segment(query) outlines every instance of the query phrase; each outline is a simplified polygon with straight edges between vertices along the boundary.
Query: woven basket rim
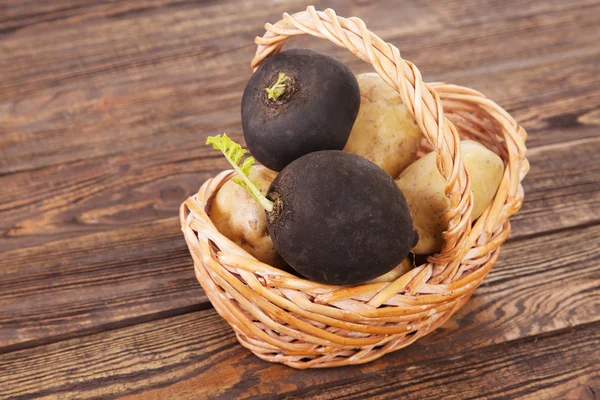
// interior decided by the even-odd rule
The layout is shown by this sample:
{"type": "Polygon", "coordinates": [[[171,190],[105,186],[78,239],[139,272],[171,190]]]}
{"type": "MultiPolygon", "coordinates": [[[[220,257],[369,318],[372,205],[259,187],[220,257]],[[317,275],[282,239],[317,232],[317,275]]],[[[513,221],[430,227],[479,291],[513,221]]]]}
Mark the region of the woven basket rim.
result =
{"type": "Polygon", "coordinates": [[[439,326],[466,302],[496,262],[501,244],[508,238],[510,231],[509,217],[520,209],[524,195],[521,182],[529,170],[525,147],[526,133],[505,110],[473,89],[444,83],[426,84],[414,64],[402,59],[398,50],[369,31],[363,21],[355,17],[347,19],[337,16],[333,10],[317,11],[310,5],[306,10],[292,15],[284,13],[282,21],[265,25],[266,35],[254,39],[258,47],[250,66],[255,70],[264,59],[280,51],[288,37],[306,34],[326,39],[371,64],[382,79],[395,89],[423,132],[424,150],[435,151],[438,169],[446,181],[446,191],[450,204],[448,214],[449,226],[444,235],[445,245],[441,252],[430,257],[427,263],[418,266],[391,282],[372,283],[345,287],[314,283],[260,262],[219,232],[207,214],[212,199],[223,184],[234,175],[232,170],[224,171],[204,183],[197,194],[187,199],[180,207],[181,227],[194,262],[197,278],[217,311],[234,329],[240,343],[265,360],[283,363],[296,368],[327,367],[367,362],[411,343],[439,326]],[[460,148],[461,135],[484,144],[502,157],[506,166],[501,184],[492,203],[473,225],[470,216],[473,204],[469,175],[462,162],[460,148]]]}

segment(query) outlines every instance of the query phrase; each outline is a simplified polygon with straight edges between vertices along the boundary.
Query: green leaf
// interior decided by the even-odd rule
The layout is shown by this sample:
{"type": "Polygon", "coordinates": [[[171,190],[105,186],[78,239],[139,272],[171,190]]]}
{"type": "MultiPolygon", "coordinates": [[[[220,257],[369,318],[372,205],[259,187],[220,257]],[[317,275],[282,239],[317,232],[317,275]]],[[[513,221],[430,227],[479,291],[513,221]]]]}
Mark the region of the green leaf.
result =
{"type": "Polygon", "coordinates": [[[216,149],[221,151],[238,174],[231,179],[243,188],[249,193],[260,203],[263,208],[269,212],[273,209],[273,203],[262,194],[259,189],[256,181],[251,180],[249,176],[253,169],[253,166],[255,161],[253,157],[247,157],[242,163],[242,160],[247,151],[236,143],[224,133],[223,135],[211,136],[207,138],[206,144],[211,145],[216,149]]]}

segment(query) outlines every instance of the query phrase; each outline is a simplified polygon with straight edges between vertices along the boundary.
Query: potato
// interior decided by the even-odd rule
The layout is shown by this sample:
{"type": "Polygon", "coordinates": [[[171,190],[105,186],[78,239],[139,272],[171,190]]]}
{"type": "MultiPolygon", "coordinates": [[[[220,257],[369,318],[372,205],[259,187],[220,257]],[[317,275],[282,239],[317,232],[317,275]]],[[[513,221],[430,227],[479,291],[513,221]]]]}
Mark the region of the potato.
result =
{"type": "Polygon", "coordinates": [[[373,283],[392,282],[399,278],[412,269],[412,261],[410,257],[405,259],[402,263],[390,271],[382,275],[367,282],[368,283],[373,283]]]}
{"type": "Polygon", "coordinates": [[[416,160],[421,138],[421,131],[401,100],[400,95],[392,88],[376,73],[365,73],[357,76],[361,95],[361,102],[359,112],[344,150],[364,157],[376,164],[394,178],[398,176],[403,170],[416,160]]]}
{"type": "MultiPolygon", "coordinates": [[[[449,206],[449,201],[444,192],[445,181],[436,166],[435,153],[431,152],[411,165],[396,179],[396,183],[403,193],[408,203],[415,228],[419,236],[418,244],[412,250],[417,254],[428,254],[440,251],[444,243],[441,235],[448,228],[448,222],[443,215],[449,206]]],[[[474,221],[482,214],[492,201],[500,184],[503,175],[504,165],[500,157],[479,143],[467,140],[461,142],[462,159],[471,177],[471,185],[474,197],[474,205],[471,216],[474,221]]]]}
{"type": "MultiPolygon", "coordinates": [[[[248,192],[230,179],[221,188],[213,200],[209,214],[212,221],[220,232],[260,261],[276,267],[282,267],[284,263],[275,248],[268,232],[265,211],[248,192]]],[[[257,182],[262,192],[266,192],[277,173],[260,166],[250,174],[250,178],[257,182]]]]}

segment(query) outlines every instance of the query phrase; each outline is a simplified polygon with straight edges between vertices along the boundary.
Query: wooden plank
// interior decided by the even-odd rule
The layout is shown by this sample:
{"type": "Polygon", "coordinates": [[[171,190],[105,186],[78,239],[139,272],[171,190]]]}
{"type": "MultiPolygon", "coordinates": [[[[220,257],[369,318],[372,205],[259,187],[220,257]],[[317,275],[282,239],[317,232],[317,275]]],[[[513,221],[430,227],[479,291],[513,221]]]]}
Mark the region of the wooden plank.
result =
{"type": "Polygon", "coordinates": [[[595,138],[585,139],[559,144],[544,146],[532,149],[528,153],[528,158],[531,163],[531,169],[523,184],[526,199],[521,210],[511,218],[513,240],[514,239],[551,230],[563,229],[579,225],[597,223],[600,219],[600,160],[597,156],[599,150],[600,138],[597,134],[595,138]]]}
{"type": "Polygon", "coordinates": [[[0,230],[2,234],[0,240],[0,251],[4,251],[38,245],[53,241],[87,234],[104,232],[166,218],[175,218],[181,201],[196,192],[204,181],[227,167],[226,161],[215,152],[203,146],[192,151],[166,152],[150,156],[146,153],[127,156],[112,157],[107,159],[96,158],[8,175],[2,178],[4,191],[0,194],[0,230]]]}
{"type": "MultiPolygon", "coordinates": [[[[129,224],[132,220],[146,222],[158,213],[147,202],[163,203],[162,199],[144,197],[135,189],[151,180],[168,179],[168,187],[160,187],[175,194],[171,199],[179,201],[195,191],[198,185],[210,175],[205,163],[193,164],[191,160],[199,161],[210,154],[202,145],[204,137],[221,129],[230,131],[236,139],[241,138],[237,110],[243,79],[224,80],[225,75],[238,76],[231,71],[242,70],[242,53],[230,56],[216,55],[215,62],[224,62],[228,67],[218,69],[219,76],[210,73],[203,79],[204,73],[215,70],[214,65],[205,63],[193,75],[178,68],[173,71],[169,63],[153,68],[147,78],[138,79],[141,75],[121,71],[116,78],[112,69],[103,70],[102,80],[94,83],[122,90],[124,98],[109,91],[108,96],[96,101],[97,90],[88,97],[87,90],[77,90],[83,97],[65,89],[65,99],[55,99],[57,88],[53,86],[44,94],[44,88],[37,88],[34,95],[39,97],[21,102],[11,97],[9,110],[3,124],[8,134],[0,137],[7,139],[0,151],[4,151],[5,164],[10,171],[21,163],[30,163],[21,167],[34,169],[3,182],[5,189],[2,205],[0,229],[7,241],[0,243],[0,248],[9,249],[45,243],[50,235],[62,234],[66,230],[70,234],[102,231],[112,226],[95,222],[95,216],[118,216],[109,222],[129,224]],[[119,196],[118,205],[91,214],[92,223],[88,223],[91,209],[106,202],[103,190],[93,190],[99,180],[122,187],[129,196],[119,196]],[[51,153],[50,157],[61,162],[42,169],[43,159],[51,153]],[[176,105],[172,113],[158,114],[166,103],[176,105]],[[75,104],[83,110],[68,118],[68,127],[65,131],[65,115],[71,115],[75,104]],[[188,186],[189,179],[196,171],[198,179],[188,186]],[[124,176],[128,169],[140,179],[124,176]],[[124,210],[128,210],[129,218],[121,218],[124,210]],[[181,103],[190,105],[185,111],[180,108],[181,103]],[[51,142],[45,141],[46,129],[51,142]],[[213,98],[220,93],[225,93],[224,97],[213,98]],[[83,204],[70,207],[74,201],[83,204]],[[191,83],[197,90],[189,91],[191,83]],[[149,174],[150,169],[159,175],[149,174]],[[174,174],[167,178],[163,174],[174,174]]],[[[542,129],[539,135],[532,134],[529,141],[535,144],[554,143],[564,137],[566,121],[572,121],[568,127],[571,140],[596,137],[597,120],[592,106],[598,103],[597,91],[592,91],[587,101],[570,101],[580,108],[566,114],[560,91],[543,92],[548,80],[561,81],[576,75],[579,93],[586,88],[593,90],[598,74],[596,47],[593,35],[583,35],[590,13],[585,7],[573,7],[567,11],[559,2],[551,6],[521,11],[518,21],[521,30],[550,29],[558,40],[565,38],[571,42],[552,43],[560,49],[576,47],[587,56],[585,69],[578,73],[582,59],[570,56],[565,61],[558,56],[556,68],[548,68],[548,48],[541,46],[541,57],[527,73],[512,65],[514,76],[508,76],[513,98],[520,99],[528,92],[545,94],[547,103],[537,105],[549,115],[538,112],[525,116],[527,128],[542,129]],[[535,9],[549,16],[530,22],[535,9]],[[545,76],[531,91],[531,83],[540,75],[545,76]],[[573,33],[570,24],[573,20],[582,34],[573,33]],[[566,19],[563,12],[573,12],[566,19]],[[555,134],[548,135],[548,125],[555,134]],[[573,40],[583,41],[575,46],[573,40]],[[592,50],[586,46],[594,44],[592,50]],[[558,123],[559,129],[552,129],[558,123]]],[[[447,61],[464,60],[466,52],[497,48],[489,40],[512,43],[520,33],[514,22],[501,19],[498,26],[471,15],[459,18],[460,6],[450,4],[445,18],[462,20],[465,24],[484,24],[489,31],[483,42],[473,35],[456,41],[459,48],[448,48],[448,52],[457,56],[447,61]]],[[[468,76],[476,76],[475,88],[489,82],[502,81],[496,76],[504,70],[490,76],[484,68],[478,73],[471,71],[468,76]]],[[[408,40],[436,53],[452,43],[446,40],[425,46],[417,40],[408,40]]],[[[497,63],[506,53],[496,51],[481,58],[486,62],[497,63]]],[[[448,24],[451,38],[463,31],[461,24],[448,24]]],[[[408,35],[407,30],[388,30],[390,35],[408,35]]],[[[76,82],[84,89],[90,88],[89,78],[76,82]]],[[[415,52],[425,61],[434,57],[426,52],[415,52]]],[[[495,85],[498,95],[506,90],[506,85],[495,85]]],[[[152,18],[151,10],[144,9],[143,18],[152,18]]],[[[516,42],[539,46],[538,40],[516,42]]],[[[457,65],[444,63],[446,70],[452,71],[457,65]]],[[[425,6],[410,13],[428,11],[425,6]]],[[[166,210],[159,210],[159,217],[165,217],[166,210]]],[[[525,47],[523,55],[531,51],[532,47],[525,47]]],[[[48,73],[47,68],[41,68],[40,74],[48,73]]],[[[150,21],[166,23],[171,20],[150,21]]],[[[220,169],[226,164],[220,160],[220,169]]],[[[14,51],[23,47],[15,45],[14,51]]]]}
{"type": "MultiPolygon", "coordinates": [[[[133,221],[141,222],[175,214],[178,203],[197,190],[201,183],[220,169],[227,168],[226,162],[215,153],[203,145],[202,138],[218,129],[228,130],[236,140],[242,140],[241,133],[233,120],[238,117],[230,111],[219,111],[217,118],[206,117],[207,127],[187,146],[167,146],[135,152],[62,163],[42,168],[14,173],[0,177],[4,190],[0,195],[0,250],[39,244],[47,241],[49,235],[71,235],[83,232],[95,232],[113,228],[113,224],[129,224],[133,221]],[[231,121],[222,126],[217,122],[229,114],[231,121]],[[97,219],[107,220],[108,224],[98,223],[97,219]],[[123,218],[125,211],[129,214],[127,218],[123,218]]],[[[575,142],[571,145],[565,144],[565,149],[585,152],[585,164],[594,163],[595,159],[588,149],[576,149],[581,145],[597,139],[597,123],[582,101],[580,115],[571,113],[555,115],[548,120],[560,120],[561,115],[567,119],[576,116],[572,125],[564,127],[565,121],[554,122],[559,126],[536,131],[530,135],[537,146],[558,145],[566,137],[575,142]]],[[[530,186],[535,176],[538,159],[546,160],[540,154],[544,149],[531,150],[532,172],[525,183],[529,200],[530,186]]],[[[571,201],[558,197],[557,200],[570,207],[571,201]]],[[[558,102],[553,110],[560,113],[563,107],[558,102]]],[[[581,213],[583,219],[593,217],[594,213],[581,213]]],[[[552,147],[553,153],[560,150],[552,147]]]]}
{"type": "MultiPolygon", "coordinates": [[[[192,397],[211,384],[211,395],[227,398],[278,391],[309,398],[329,387],[328,395],[363,398],[388,388],[393,396],[416,395],[397,383],[401,377],[425,394],[431,384],[438,386],[431,396],[479,396],[475,384],[488,386],[490,397],[504,393],[520,396],[522,388],[536,397],[582,397],[599,385],[593,382],[598,330],[598,233],[598,134],[600,101],[597,2],[499,2],[483,5],[470,1],[453,1],[440,5],[420,0],[403,6],[401,15],[381,11],[398,3],[335,3],[340,15],[360,15],[376,33],[400,46],[404,56],[418,64],[427,80],[448,80],[480,89],[511,111],[528,128],[532,171],[526,183],[527,203],[512,223],[516,238],[534,238],[506,245],[501,263],[458,317],[413,347],[366,366],[330,371],[301,372],[262,363],[235,344],[233,336],[213,310],[193,312],[208,306],[195,280],[175,216],[178,203],[225,164],[201,146],[204,136],[225,129],[240,139],[238,105],[254,46],[250,42],[264,21],[275,21],[283,10],[305,7],[303,2],[269,3],[205,2],[202,8],[189,1],[96,2],[85,0],[39,4],[9,0],[0,5],[0,182],[4,190],[0,195],[0,349],[8,354],[0,355],[0,397],[55,396],[59,391],[66,397],[106,396],[149,390],[154,398],[192,397]],[[521,339],[548,331],[561,336],[540,338],[541,349],[521,339]],[[572,337],[564,328],[588,323],[572,337]],[[439,371],[454,368],[463,382],[439,371]],[[160,321],[130,325],[183,313],[187,314],[160,321]],[[108,329],[115,331],[80,338],[68,339],[108,329]],[[455,357],[472,347],[481,350],[455,357]],[[500,342],[518,340],[505,348],[500,342]],[[476,363],[482,371],[469,371],[476,363]]],[[[368,68],[345,51],[305,38],[292,43],[331,51],[359,72],[368,68]]]]}
{"type": "Polygon", "coordinates": [[[433,398],[456,399],[476,398],[563,399],[595,399],[600,389],[600,354],[597,350],[600,345],[600,323],[578,329],[570,330],[558,335],[499,345],[454,356],[390,368],[352,379],[285,393],[284,398],[297,399],[364,399],[433,398]]]}
{"type": "Polygon", "coordinates": [[[50,24],[79,22],[83,20],[89,20],[103,15],[112,18],[120,18],[129,17],[141,12],[160,8],[164,10],[178,5],[182,6],[187,0],[171,0],[131,1],[107,0],[100,2],[93,0],[57,0],[49,2],[42,2],[38,0],[4,0],[0,6],[0,34],[13,34],[23,29],[42,28],[50,24]]]}
{"type": "MultiPolygon", "coordinates": [[[[247,64],[253,53],[252,37],[260,33],[263,22],[276,20],[282,11],[301,6],[296,2],[264,7],[226,2],[195,8],[189,3],[173,2],[165,13],[162,3],[133,14],[134,25],[124,18],[111,18],[112,13],[122,13],[120,5],[89,6],[85,19],[65,17],[19,31],[2,42],[0,49],[8,56],[0,59],[0,107],[5,135],[0,145],[1,172],[10,172],[118,153],[133,153],[151,149],[180,149],[202,141],[206,135],[224,129],[239,131],[239,103],[244,84],[250,75],[247,64]],[[78,35],[83,23],[89,31],[87,35],[78,35]],[[35,52],[28,45],[34,37],[36,41],[35,52]],[[68,46],[64,44],[63,36],[69,36],[68,46]],[[243,7],[232,14],[231,7],[243,7]]],[[[385,39],[397,44],[405,56],[420,65],[427,80],[447,80],[474,86],[509,108],[517,101],[522,107],[544,98],[543,104],[587,93],[598,93],[597,66],[599,33],[594,28],[599,5],[564,8],[561,2],[549,2],[548,6],[530,9],[512,18],[481,20],[467,10],[459,7],[464,16],[451,5],[433,9],[425,3],[417,2],[403,11],[401,18],[382,18],[382,11],[393,3],[382,3],[370,8],[349,3],[338,10],[341,15],[359,14],[385,39]],[[568,81],[570,85],[558,89],[547,81],[568,81]],[[441,26],[445,35],[435,33],[441,26]]],[[[292,45],[305,45],[333,52],[358,72],[371,69],[348,52],[316,39],[300,38],[292,40],[292,45]]]]}
{"type": "Polygon", "coordinates": [[[103,330],[210,307],[202,290],[195,278],[188,251],[184,241],[180,239],[179,221],[175,217],[145,224],[133,229],[119,229],[46,244],[40,246],[3,253],[0,271],[0,350],[7,351],[103,330]]]}
{"type": "MultiPolygon", "coordinates": [[[[83,175],[64,177],[59,169],[47,180],[59,182],[53,198],[47,199],[43,187],[30,198],[17,198],[17,202],[24,201],[41,210],[20,222],[20,232],[6,235],[0,241],[7,250],[0,254],[0,346],[21,347],[98,330],[107,325],[123,326],[137,321],[208,306],[204,295],[194,276],[190,257],[180,231],[178,218],[167,216],[176,214],[181,193],[192,193],[200,184],[198,178],[209,169],[209,158],[185,162],[196,167],[198,174],[173,174],[173,170],[159,166],[132,171],[122,167],[133,160],[122,160],[112,166],[117,170],[125,170],[117,175],[104,176],[101,170],[94,176],[88,176],[85,169],[74,169],[83,175]],[[18,248],[25,238],[34,246],[18,248]],[[133,183],[125,187],[121,181],[133,183]]],[[[551,230],[598,222],[600,214],[600,177],[596,155],[600,150],[600,138],[587,143],[541,148],[531,154],[532,167],[529,179],[525,181],[526,201],[520,214],[513,217],[513,237],[518,238],[551,230]]],[[[14,174],[4,178],[9,181],[22,174],[14,174]]]]}
{"type": "MultiPolygon", "coordinates": [[[[176,152],[165,151],[152,157],[145,153],[137,155],[85,160],[71,164],[48,167],[40,171],[26,171],[2,177],[3,190],[0,194],[0,251],[4,251],[38,245],[53,241],[130,226],[176,215],[180,202],[196,191],[203,181],[227,166],[226,161],[213,151],[203,146],[198,148],[176,152]]],[[[513,237],[548,230],[557,229],[595,221],[598,216],[599,177],[597,171],[599,161],[595,155],[600,145],[600,138],[596,137],[531,149],[528,155],[532,168],[524,183],[526,199],[523,209],[514,218],[513,237]],[[534,211],[541,216],[537,221],[522,223],[534,211]],[[553,211],[562,210],[560,219],[547,210],[554,207],[553,211]]]]}
{"type": "Polygon", "coordinates": [[[552,393],[546,386],[552,385],[561,395],[582,389],[581,385],[598,385],[588,380],[597,376],[600,305],[600,283],[597,279],[600,269],[600,247],[591,245],[600,239],[600,225],[510,243],[503,250],[499,264],[457,317],[453,318],[439,330],[408,347],[367,365],[324,370],[301,371],[262,361],[237,344],[232,331],[220,317],[211,309],[140,324],[125,328],[0,355],[0,395],[16,399],[37,396],[50,397],[58,393],[65,398],[109,397],[144,392],[146,399],[202,397],[243,398],[269,393],[289,393],[291,397],[314,396],[313,388],[325,394],[330,387],[336,396],[355,387],[375,392],[385,384],[400,394],[417,389],[425,396],[433,396],[441,386],[448,385],[446,395],[475,394],[477,389],[519,394],[519,389],[546,397],[552,393]],[[477,388],[475,382],[483,380],[496,383],[477,388]],[[534,341],[532,335],[548,334],[534,341]],[[460,374],[452,379],[452,370],[460,374]],[[348,382],[361,382],[359,387],[348,382]],[[578,330],[569,329],[579,325],[578,330]]]}
{"type": "MultiPolygon", "coordinates": [[[[55,234],[44,225],[38,224],[40,220],[46,221],[55,219],[60,209],[64,209],[73,199],[81,201],[81,197],[95,196],[86,204],[93,208],[95,201],[105,201],[95,197],[103,192],[85,190],[80,194],[79,187],[70,183],[80,176],[84,179],[93,176],[103,180],[121,178],[119,174],[129,169],[143,178],[150,167],[158,167],[164,172],[167,165],[177,164],[177,169],[187,174],[194,173],[193,167],[185,161],[207,157],[209,153],[201,144],[204,137],[220,129],[232,131],[235,138],[241,138],[239,127],[239,116],[235,113],[239,95],[233,94],[241,92],[242,81],[236,83],[236,87],[213,85],[212,90],[197,93],[199,104],[193,104],[183,115],[185,120],[174,125],[172,115],[156,116],[155,109],[163,109],[158,105],[171,100],[170,95],[164,96],[167,92],[177,96],[181,94],[189,95],[189,79],[181,81],[172,82],[164,77],[168,76],[162,69],[154,72],[163,75],[159,88],[147,87],[157,80],[155,75],[146,81],[122,82],[111,78],[110,83],[122,88],[128,95],[135,92],[134,98],[128,99],[122,104],[113,104],[113,98],[109,96],[108,103],[101,102],[99,111],[93,106],[73,120],[69,119],[69,124],[73,129],[64,132],[64,118],[54,119],[52,112],[33,125],[46,127],[55,126],[50,131],[52,143],[48,143],[43,140],[43,132],[29,132],[37,139],[33,142],[26,139],[31,136],[22,131],[30,129],[22,122],[31,120],[31,114],[10,116],[14,109],[4,121],[9,134],[4,137],[9,139],[0,150],[5,149],[5,166],[16,166],[18,162],[40,162],[53,146],[60,150],[52,155],[63,161],[58,164],[41,170],[34,164],[28,165],[33,169],[32,174],[19,175],[13,180],[6,181],[5,197],[2,202],[6,213],[2,213],[2,222],[0,228],[9,239],[18,238],[19,242],[13,246],[33,245],[46,242],[41,230],[48,234],[55,234]],[[115,109],[127,109],[132,104],[139,109],[154,114],[154,118],[150,122],[151,126],[133,127],[127,134],[123,134],[124,123],[131,119],[136,124],[149,118],[142,115],[111,114],[115,109]],[[47,211],[41,202],[51,202],[55,196],[48,196],[48,191],[55,191],[57,186],[65,186],[70,193],[58,207],[53,203],[48,206],[52,211],[47,211]],[[102,120],[119,121],[119,131],[92,122],[95,110],[101,113],[102,120]],[[215,110],[213,101],[206,101],[216,93],[228,93],[222,104],[227,108],[215,110]],[[37,193],[43,193],[42,200],[17,197],[16,193],[27,193],[29,197],[37,193]],[[87,127],[93,126],[95,131],[82,135],[86,128],[78,125],[78,121],[85,122],[87,127]],[[43,211],[42,217],[35,217],[38,222],[32,223],[26,216],[43,211]],[[118,137],[125,137],[127,141],[123,147],[114,145],[118,137]],[[28,237],[27,243],[23,243],[21,235],[30,236],[31,232],[39,235],[38,239],[28,237]],[[140,85],[152,91],[156,90],[156,95],[143,91],[134,90],[140,85]],[[15,203],[28,205],[29,207],[13,209],[15,203]],[[117,150],[119,155],[108,156],[103,149],[109,152],[117,150]],[[198,125],[189,118],[195,112],[194,121],[202,120],[202,125],[198,125]],[[72,158],[87,158],[87,160],[68,161],[72,158]],[[66,138],[75,135],[75,142],[66,138]],[[105,111],[106,105],[111,112],[106,115],[105,111]],[[10,134],[11,128],[15,128],[15,134],[10,134]],[[206,109],[206,104],[210,105],[214,109],[206,109]],[[34,147],[39,142],[40,150],[34,147]],[[19,139],[13,143],[13,136],[19,139]],[[110,175],[106,178],[103,173],[110,175]],[[45,117],[52,118],[52,122],[45,117]],[[76,148],[69,148],[72,144],[76,148]],[[168,124],[161,126],[163,122],[168,124]]],[[[565,122],[571,121],[568,132],[572,140],[595,137],[597,120],[591,106],[598,103],[597,91],[591,93],[591,97],[585,101],[570,101],[580,107],[574,114],[570,110],[564,115],[565,105],[559,100],[563,97],[547,99],[550,103],[541,108],[545,110],[550,109],[550,113],[540,120],[541,111],[534,113],[534,117],[525,115],[524,118],[535,118],[525,127],[544,130],[538,135],[530,134],[530,143],[539,145],[554,143],[565,136],[565,122]],[[559,125],[558,129],[552,129],[553,123],[559,125]],[[548,128],[554,135],[548,134],[548,128]]],[[[538,62],[537,67],[525,74],[519,73],[510,77],[511,87],[522,88],[516,92],[516,98],[522,97],[525,90],[530,91],[529,86],[534,77],[540,75],[540,68],[548,69],[547,60],[543,59],[538,62]]],[[[560,65],[549,72],[547,79],[560,81],[574,75],[579,67],[581,60],[570,57],[566,66],[560,65]]],[[[593,82],[598,74],[596,62],[598,55],[584,46],[580,48],[590,57],[586,62],[590,67],[583,70],[589,72],[582,78],[579,87],[594,88],[593,82]]],[[[120,208],[131,210],[139,210],[139,202],[135,195],[121,198],[120,208]]],[[[91,228],[88,223],[68,223],[56,228],[74,230],[91,228]]],[[[58,101],[56,105],[58,115],[69,114],[69,109],[74,103],[58,101]]],[[[32,108],[24,107],[39,114],[39,105],[46,102],[51,93],[31,102],[32,108]]],[[[205,80],[200,79],[198,85],[206,90],[215,77],[211,75],[205,80]]],[[[119,184],[125,186],[138,183],[132,179],[123,177],[119,184]]],[[[485,74],[476,82],[498,81],[485,74]]],[[[210,175],[206,171],[201,170],[197,184],[210,175]]],[[[78,222],[81,215],[68,215],[69,220],[78,222]]],[[[178,175],[171,178],[171,183],[186,179],[178,175]]],[[[93,230],[101,230],[106,227],[101,224],[93,224],[93,230]]],[[[184,188],[185,195],[192,193],[195,187],[184,188]]],[[[490,43],[484,42],[475,47],[489,48],[490,43]]],[[[240,69],[239,58],[229,62],[234,63],[236,68],[240,69]]],[[[533,92],[538,93],[543,87],[543,80],[533,92]]],[[[473,43],[468,41],[465,50],[472,49],[473,43]]],[[[506,85],[498,85],[500,93],[505,89],[506,85]]],[[[576,27],[586,29],[585,25],[579,22],[576,27]]],[[[55,102],[51,101],[47,108],[53,109],[55,102]]],[[[128,224],[131,219],[118,219],[128,224]]],[[[571,38],[573,35],[558,35],[571,38]]],[[[5,243],[1,243],[9,248],[14,248],[5,243]]],[[[22,111],[23,107],[12,107],[22,111]]],[[[174,184],[175,190],[179,190],[178,185],[174,184]]],[[[578,37],[589,37],[589,35],[579,35],[578,37]]],[[[140,213],[130,213],[139,217],[140,213]]],[[[146,209],[145,217],[150,216],[146,209]]],[[[225,164],[221,161],[220,165],[224,168],[225,164]]],[[[436,53],[441,48],[435,47],[436,53]]],[[[496,52],[497,57],[503,53],[496,52]]],[[[186,104],[192,103],[186,99],[186,104]]]]}
{"type": "Polygon", "coordinates": [[[600,273],[600,248],[589,244],[600,242],[600,226],[566,233],[558,233],[525,241],[508,243],[502,251],[500,261],[466,305],[441,328],[406,348],[366,365],[326,370],[300,371],[278,366],[265,367],[265,363],[252,355],[224,356],[225,360],[197,376],[190,377],[163,390],[155,390],[150,398],[170,397],[180,393],[200,391],[211,381],[209,396],[220,394],[225,398],[257,396],[263,393],[281,393],[306,390],[314,386],[325,387],[338,381],[350,382],[365,375],[393,369],[399,373],[389,375],[402,382],[405,368],[414,363],[428,364],[437,359],[451,359],[465,352],[548,333],[565,330],[577,325],[598,323],[600,316],[600,282],[597,278],[600,273]],[[224,375],[237,377],[234,381],[220,378],[224,375]]]}
{"type": "MultiPolygon", "coordinates": [[[[104,5],[99,9],[94,4],[84,20],[59,18],[53,23],[20,31],[2,42],[1,54],[11,55],[0,60],[2,104],[4,136],[2,172],[33,168],[107,154],[128,153],[169,145],[174,149],[198,140],[195,130],[215,117],[206,115],[212,110],[227,110],[238,103],[243,83],[250,74],[248,65],[255,30],[261,27],[267,10],[261,9],[246,13],[249,3],[233,14],[234,2],[195,7],[189,2],[166,12],[160,7],[147,4],[143,12],[134,14],[132,19],[122,18],[120,6],[104,5]],[[247,54],[239,55],[240,42],[244,44],[247,54]],[[33,39],[36,44],[34,50],[28,45],[33,39]],[[215,99],[214,93],[227,93],[215,99]],[[241,23],[241,18],[246,18],[248,25],[241,23]],[[218,29],[230,25],[233,29],[218,29]],[[87,35],[78,34],[84,28],[87,35]]],[[[227,128],[227,117],[217,113],[219,124],[211,129],[227,128]]],[[[278,5],[268,11],[281,13],[284,5],[278,5]]]]}
{"type": "MultiPolygon", "coordinates": [[[[225,130],[241,140],[238,110],[240,93],[250,72],[247,63],[253,51],[252,39],[264,21],[275,21],[282,11],[305,6],[299,2],[247,9],[232,2],[213,2],[200,9],[190,2],[150,1],[101,4],[91,1],[45,5],[32,11],[29,4],[12,1],[0,22],[0,54],[0,103],[0,201],[0,322],[0,344],[12,348],[37,344],[205,306],[205,299],[195,280],[175,216],[180,202],[227,163],[202,145],[204,136],[225,130]],[[90,24],[88,36],[73,33],[90,24]],[[70,34],[68,43],[58,39],[70,34]],[[219,22],[228,28],[214,29],[219,22]],[[36,47],[27,44],[35,37],[36,47]]],[[[532,170],[525,184],[527,199],[522,211],[513,220],[513,238],[597,222],[599,213],[597,161],[598,52],[594,13],[599,5],[584,1],[567,8],[559,1],[499,8],[491,21],[458,1],[437,7],[419,1],[405,7],[401,16],[381,12],[388,3],[372,7],[358,2],[335,6],[341,15],[361,15],[373,30],[395,43],[433,80],[446,78],[479,88],[508,106],[530,131],[529,143],[540,147],[531,151],[532,170]],[[574,142],[562,146],[565,136],[574,142]]],[[[333,52],[358,71],[369,68],[347,52],[306,37],[291,42],[333,52]]]]}

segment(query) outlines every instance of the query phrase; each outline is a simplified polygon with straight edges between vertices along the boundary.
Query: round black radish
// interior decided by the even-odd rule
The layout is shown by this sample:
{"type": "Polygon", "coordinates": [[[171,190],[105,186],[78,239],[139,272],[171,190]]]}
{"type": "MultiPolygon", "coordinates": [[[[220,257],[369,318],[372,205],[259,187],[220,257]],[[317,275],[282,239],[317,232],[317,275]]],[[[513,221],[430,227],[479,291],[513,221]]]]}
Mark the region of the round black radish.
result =
{"type": "Polygon", "coordinates": [[[360,91],[356,78],[348,68],[336,58],[316,51],[305,49],[293,49],[273,55],[263,62],[247,83],[242,100],[242,125],[247,146],[255,158],[269,169],[280,171],[287,165],[303,155],[320,150],[341,150],[345,146],[358,113],[360,102],[360,91]]]}
{"type": "Polygon", "coordinates": [[[377,277],[391,270],[403,261],[409,253],[416,235],[405,198],[390,176],[373,163],[357,155],[340,151],[318,151],[301,157],[282,170],[271,184],[266,197],[274,203],[273,211],[267,214],[268,230],[279,253],[290,266],[307,279],[328,284],[357,284],[377,277]]]}

